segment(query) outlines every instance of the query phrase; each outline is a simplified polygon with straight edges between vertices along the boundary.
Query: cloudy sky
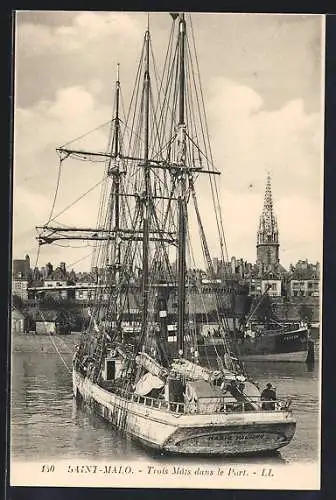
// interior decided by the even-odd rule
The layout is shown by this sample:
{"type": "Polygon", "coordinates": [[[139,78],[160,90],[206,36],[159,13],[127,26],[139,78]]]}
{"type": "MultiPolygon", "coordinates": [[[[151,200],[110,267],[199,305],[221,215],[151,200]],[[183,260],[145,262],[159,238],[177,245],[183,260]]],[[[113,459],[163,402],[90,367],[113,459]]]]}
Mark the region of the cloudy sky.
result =
{"type": "MultiPolygon", "coordinates": [[[[203,14],[194,14],[193,20],[215,164],[221,172],[221,194],[225,230],[229,254],[255,262],[257,224],[262,207],[267,170],[271,173],[273,193],[280,234],[280,261],[286,267],[300,259],[320,260],[322,236],[324,20],[322,16],[307,15],[203,14]]],[[[147,18],[145,13],[67,12],[17,12],[16,25],[15,121],[13,228],[13,258],[22,258],[28,252],[34,265],[37,248],[35,227],[48,220],[57,181],[58,161],[55,148],[111,119],[116,63],[121,62],[121,80],[124,96],[128,96],[133,83],[147,18]]],[[[60,211],[102,178],[100,167],[86,163],[72,162],[69,168],[62,167],[61,186],[62,194],[57,200],[55,211],[60,211]]],[[[81,259],[75,266],[77,270],[90,268],[89,247],[71,249],[43,246],[38,263],[40,267],[50,260],[57,264],[64,259],[69,265],[81,259]]],[[[79,225],[95,224],[95,215],[99,193],[98,187],[68,214],[69,218],[61,220],[79,225]]],[[[168,41],[171,19],[167,13],[151,13],[150,22],[154,52],[161,55],[168,41]]],[[[97,146],[103,140],[97,134],[97,146]]]]}

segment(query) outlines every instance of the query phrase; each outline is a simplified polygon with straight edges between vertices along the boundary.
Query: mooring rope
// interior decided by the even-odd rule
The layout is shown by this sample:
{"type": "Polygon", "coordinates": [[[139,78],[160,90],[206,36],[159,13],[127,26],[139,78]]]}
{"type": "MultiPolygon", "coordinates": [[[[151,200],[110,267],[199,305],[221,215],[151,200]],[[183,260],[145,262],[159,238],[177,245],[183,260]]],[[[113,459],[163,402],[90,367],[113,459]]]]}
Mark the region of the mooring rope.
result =
{"type": "MultiPolygon", "coordinates": [[[[56,351],[65,367],[70,374],[72,371],[70,367],[68,366],[59,350],[58,349],[49,331],[47,329],[47,332],[52,343],[56,351]]],[[[44,323],[47,323],[43,314],[41,310],[40,309],[40,314],[44,323]]]]}

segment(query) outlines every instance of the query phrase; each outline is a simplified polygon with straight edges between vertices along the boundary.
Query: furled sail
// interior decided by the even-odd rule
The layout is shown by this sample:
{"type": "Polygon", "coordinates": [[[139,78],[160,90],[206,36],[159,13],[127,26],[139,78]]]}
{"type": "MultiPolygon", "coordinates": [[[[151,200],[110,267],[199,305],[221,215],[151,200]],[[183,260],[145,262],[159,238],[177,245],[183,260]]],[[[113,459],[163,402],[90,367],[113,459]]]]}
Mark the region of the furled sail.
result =
{"type": "Polygon", "coordinates": [[[155,360],[147,354],[143,352],[142,352],[137,355],[135,360],[137,365],[144,368],[153,375],[157,376],[157,377],[165,379],[168,375],[168,371],[155,360]]]}
{"type": "Polygon", "coordinates": [[[161,389],[165,384],[165,382],[158,377],[154,375],[149,372],[147,372],[137,383],[135,387],[135,392],[140,395],[144,396],[148,394],[154,389],[161,389]]]}
{"type": "Polygon", "coordinates": [[[213,381],[217,379],[224,378],[228,380],[235,380],[244,381],[246,378],[242,375],[238,375],[228,370],[224,369],[215,371],[199,365],[189,361],[185,359],[174,359],[171,365],[171,369],[180,374],[192,380],[198,380],[213,381]]]}

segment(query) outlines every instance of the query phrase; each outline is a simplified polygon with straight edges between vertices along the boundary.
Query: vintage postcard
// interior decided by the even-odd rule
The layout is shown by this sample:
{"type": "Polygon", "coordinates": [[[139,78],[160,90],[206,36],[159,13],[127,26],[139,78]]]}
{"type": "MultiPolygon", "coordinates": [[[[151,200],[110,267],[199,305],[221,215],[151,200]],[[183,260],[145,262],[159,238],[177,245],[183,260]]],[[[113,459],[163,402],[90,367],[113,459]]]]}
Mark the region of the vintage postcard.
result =
{"type": "Polygon", "coordinates": [[[16,11],[14,27],[15,55],[13,182],[13,237],[11,329],[10,478],[11,486],[152,487],[230,489],[320,489],[321,326],[325,19],[323,15],[150,12],[16,11]]]}

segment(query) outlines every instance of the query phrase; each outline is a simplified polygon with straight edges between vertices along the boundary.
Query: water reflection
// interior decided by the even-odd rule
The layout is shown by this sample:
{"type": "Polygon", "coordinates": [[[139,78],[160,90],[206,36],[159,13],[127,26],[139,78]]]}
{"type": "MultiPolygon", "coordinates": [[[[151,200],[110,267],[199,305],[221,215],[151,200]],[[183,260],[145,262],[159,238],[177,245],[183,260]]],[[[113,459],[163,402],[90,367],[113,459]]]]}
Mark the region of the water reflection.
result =
{"type": "MultiPolygon", "coordinates": [[[[145,449],[130,438],[123,435],[106,422],[75,401],[72,396],[72,379],[57,355],[26,354],[18,353],[13,356],[12,373],[12,404],[11,413],[12,423],[11,430],[12,434],[11,445],[13,457],[19,459],[40,460],[44,458],[67,459],[78,458],[94,460],[154,460],[158,463],[172,463],[181,461],[181,458],[167,456],[145,449]]],[[[292,405],[297,421],[297,430],[292,442],[278,453],[269,456],[228,459],[218,457],[197,459],[197,463],[244,463],[249,462],[266,464],[316,460],[318,455],[319,408],[318,401],[319,386],[318,381],[319,367],[317,361],[313,368],[301,363],[246,363],[247,370],[262,386],[270,381],[277,389],[279,396],[289,396],[292,400],[292,405]]],[[[194,457],[185,457],[182,462],[191,464],[196,461],[194,457]]],[[[67,364],[71,365],[71,356],[65,357],[67,364]]]]}

